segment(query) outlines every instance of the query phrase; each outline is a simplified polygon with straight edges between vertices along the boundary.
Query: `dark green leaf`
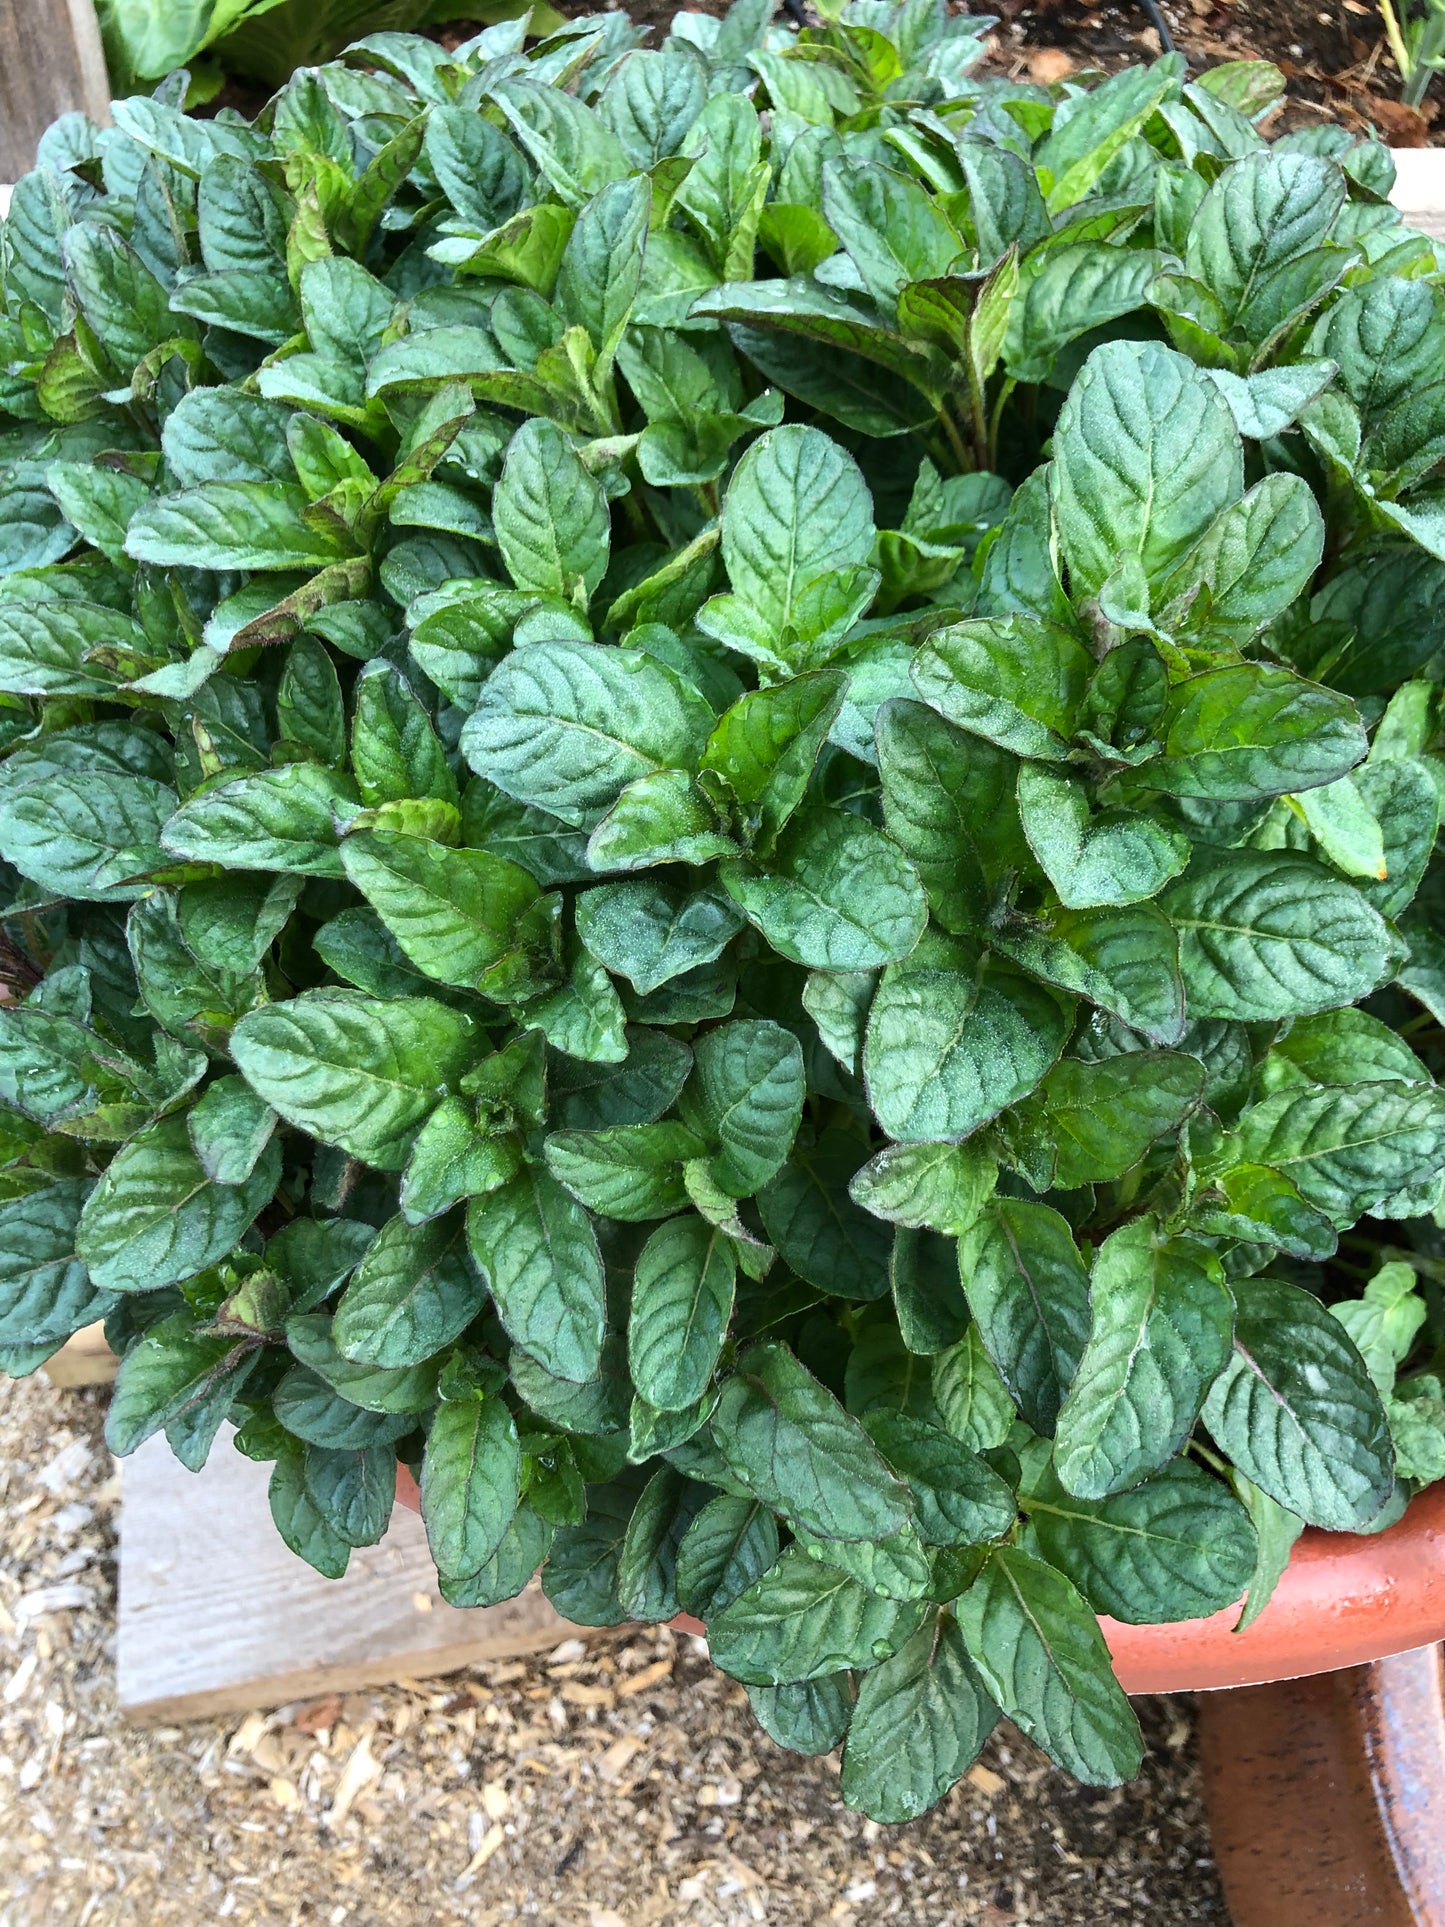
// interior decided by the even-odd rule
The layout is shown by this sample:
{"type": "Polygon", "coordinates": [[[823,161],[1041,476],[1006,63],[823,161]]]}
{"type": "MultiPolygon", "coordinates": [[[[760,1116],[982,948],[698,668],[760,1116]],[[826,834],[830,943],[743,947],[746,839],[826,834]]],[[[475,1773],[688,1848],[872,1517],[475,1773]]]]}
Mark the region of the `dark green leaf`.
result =
{"type": "Polygon", "coordinates": [[[1045,1563],[1013,1548],[997,1548],[955,1609],[968,1651],[998,1705],[1055,1760],[1088,1784],[1116,1785],[1137,1773],[1142,1757],[1142,1741],[1135,1716],[1112,1673],[1107,1648],[1092,1612],[1070,1581],[1045,1563]]]}
{"type": "Polygon", "coordinates": [[[1082,1498],[1099,1499],[1132,1485],[1177,1453],[1191,1432],[1206,1392],[1228,1359],[1233,1327],[1233,1303],[1216,1258],[1207,1248],[1188,1239],[1166,1237],[1147,1215],[1125,1225],[1103,1242],[1095,1258],[1090,1283],[1091,1324],[1089,1338],[1057,1420],[1053,1456],[1065,1489],[1082,1498]]]}
{"type": "Polygon", "coordinates": [[[1255,1278],[1238,1285],[1234,1355],[1208,1394],[1203,1415],[1211,1433],[1241,1471],[1276,1501],[1310,1522],[1337,1531],[1357,1530],[1377,1516],[1395,1485],[1393,1450],[1380,1398],[1356,1349],[1339,1322],[1303,1289],[1271,1278],[1255,1278]]]}
{"type": "Polygon", "coordinates": [[[740,1358],[738,1371],[724,1383],[711,1430],[731,1470],[756,1496],[791,1521],[824,1539],[870,1539],[896,1533],[908,1520],[912,1504],[906,1489],[891,1475],[861,1428],[783,1345],[757,1346],[740,1358]]]}

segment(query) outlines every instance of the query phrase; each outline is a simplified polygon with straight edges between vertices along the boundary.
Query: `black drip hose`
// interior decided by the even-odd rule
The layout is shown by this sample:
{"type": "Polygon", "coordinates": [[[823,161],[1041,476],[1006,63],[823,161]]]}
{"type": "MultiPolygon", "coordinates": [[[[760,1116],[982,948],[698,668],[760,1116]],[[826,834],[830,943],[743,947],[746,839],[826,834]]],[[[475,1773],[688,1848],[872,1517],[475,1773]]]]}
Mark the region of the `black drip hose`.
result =
{"type": "Polygon", "coordinates": [[[1176,51],[1168,25],[1156,0],[1139,0],[1159,36],[1163,52],[1171,53],[1176,51]]]}

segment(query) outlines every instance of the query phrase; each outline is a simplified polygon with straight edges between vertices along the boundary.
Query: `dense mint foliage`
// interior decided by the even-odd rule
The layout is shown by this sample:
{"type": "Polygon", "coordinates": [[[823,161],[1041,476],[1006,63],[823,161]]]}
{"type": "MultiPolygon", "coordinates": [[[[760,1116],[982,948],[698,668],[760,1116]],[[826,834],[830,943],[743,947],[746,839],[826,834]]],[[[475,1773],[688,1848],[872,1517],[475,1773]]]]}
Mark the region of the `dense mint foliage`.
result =
{"type": "Polygon", "coordinates": [[[125,1453],[158,1431],[195,1468],[230,1420],[240,1450],[271,1464],[278,1530],[326,1573],[383,1532],[399,1459],[415,1470],[445,1596],[462,1606],[505,1600],[536,1572],[563,1613],[588,1624],[697,1614],[770,1735],[810,1753],[843,1743],[843,1794],[882,1820],[918,1814],[958,1779],[1001,1714],[1088,1781],[1130,1775],[1141,1744],[1094,1615],[1150,1623],[1262,1605],[1301,1524],[1370,1531],[1445,1470],[1444,1332],[1445,896],[1433,859],[1445,772],[1437,678],[1445,644],[1445,305],[1436,253],[1389,209],[1389,155],[1331,130],[1264,142],[1279,76],[1252,63],[1189,80],[1175,57],[1086,88],[975,79],[981,25],[930,0],[852,0],[832,24],[794,36],[748,0],[721,22],[685,12],[655,50],[613,12],[528,47],[505,25],[457,51],[383,34],[290,81],[255,123],[181,115],[178,80],[118,105],[113,130],[59,123],[4,224],[0,342],[0,963],[0,1359],[20,1374],[97,1317],[123,1357],[109,1437],[125,1453]]]}

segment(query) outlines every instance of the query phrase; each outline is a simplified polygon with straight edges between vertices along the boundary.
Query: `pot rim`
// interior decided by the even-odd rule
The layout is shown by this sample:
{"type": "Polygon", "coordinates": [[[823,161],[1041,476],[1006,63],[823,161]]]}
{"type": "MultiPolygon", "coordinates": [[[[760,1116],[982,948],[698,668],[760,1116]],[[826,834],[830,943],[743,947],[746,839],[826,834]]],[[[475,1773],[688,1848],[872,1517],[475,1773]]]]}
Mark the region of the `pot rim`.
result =
{"type": "MultiPolygon", "coordinates": [[[[1307,1528],[1296,1543],[1270,1602],[1246,1631],[1235,1633],[1239,1604],[1204,1618],[1159,1625],[1127,1625],[1102,1615],[1100,1620],[1121,1685],[1131,1694],[1235,1688],[1340,1670],[1445,1640],[1445,1481],[1418,1493],[1396,1524],[1376,1534],[1360,1535],[1307,1528]]],[[[397,1464],[397,1502],[419,1512],[420,1492],[408,1467],[397,1464]]],[[[702,1623],[684,1613],[670,1623],[681,1632],[703,1634],[702,1623]]]]}

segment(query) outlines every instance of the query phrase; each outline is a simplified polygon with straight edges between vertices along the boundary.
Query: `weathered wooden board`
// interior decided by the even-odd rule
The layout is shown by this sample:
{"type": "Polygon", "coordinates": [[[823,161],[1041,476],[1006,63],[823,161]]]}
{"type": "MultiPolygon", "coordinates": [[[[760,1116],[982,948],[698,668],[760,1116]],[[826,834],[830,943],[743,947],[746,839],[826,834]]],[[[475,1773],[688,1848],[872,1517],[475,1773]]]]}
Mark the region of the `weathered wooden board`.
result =
{"type": "Polygon", "coordinates": [[[93,0],[0,0],[0,181],[14,182],[34,165],[36,144],[48,125],[62,113],[81,109],[102,125],[109,121],[109,90],[104,55],[93,0]]]}
{"type": "Polygon", "coordinates": [[[1425,232],[1437,239],[1445,239],[1445,148],[1393,150],[1398,177],[1391,198],[1410,226],[1425,232]]]}
{"type": "Polygon", "coordinates": [[[400,1509],[381,1544],[353,1552],[347,1576],[336,1583],[320,1577],[289,1551],[274,1530],[267,1501],[269,1467],[247,1460],[222,1437],[201,1475],[185,1472],[159,1436],[124,1463],[121,1520],[117,1698],[126,1717],[147,1724],[278,1705],[292,1700],[454,1670],[475,1660],[546,1650],[574,1632],[535,1588],[500,1607],[459,1612],[441,1602],[420,1519],[400,1509]]]}
{"type": "Polygon", "coordinates": [[[70,1389],[113,1382],[117,1374],[119,1362],[106,1341],[103,1324],[98,1322],[83,1328],[72,1336],[41,1368],[49,1381],[59,1389],[70,1389]]]}

